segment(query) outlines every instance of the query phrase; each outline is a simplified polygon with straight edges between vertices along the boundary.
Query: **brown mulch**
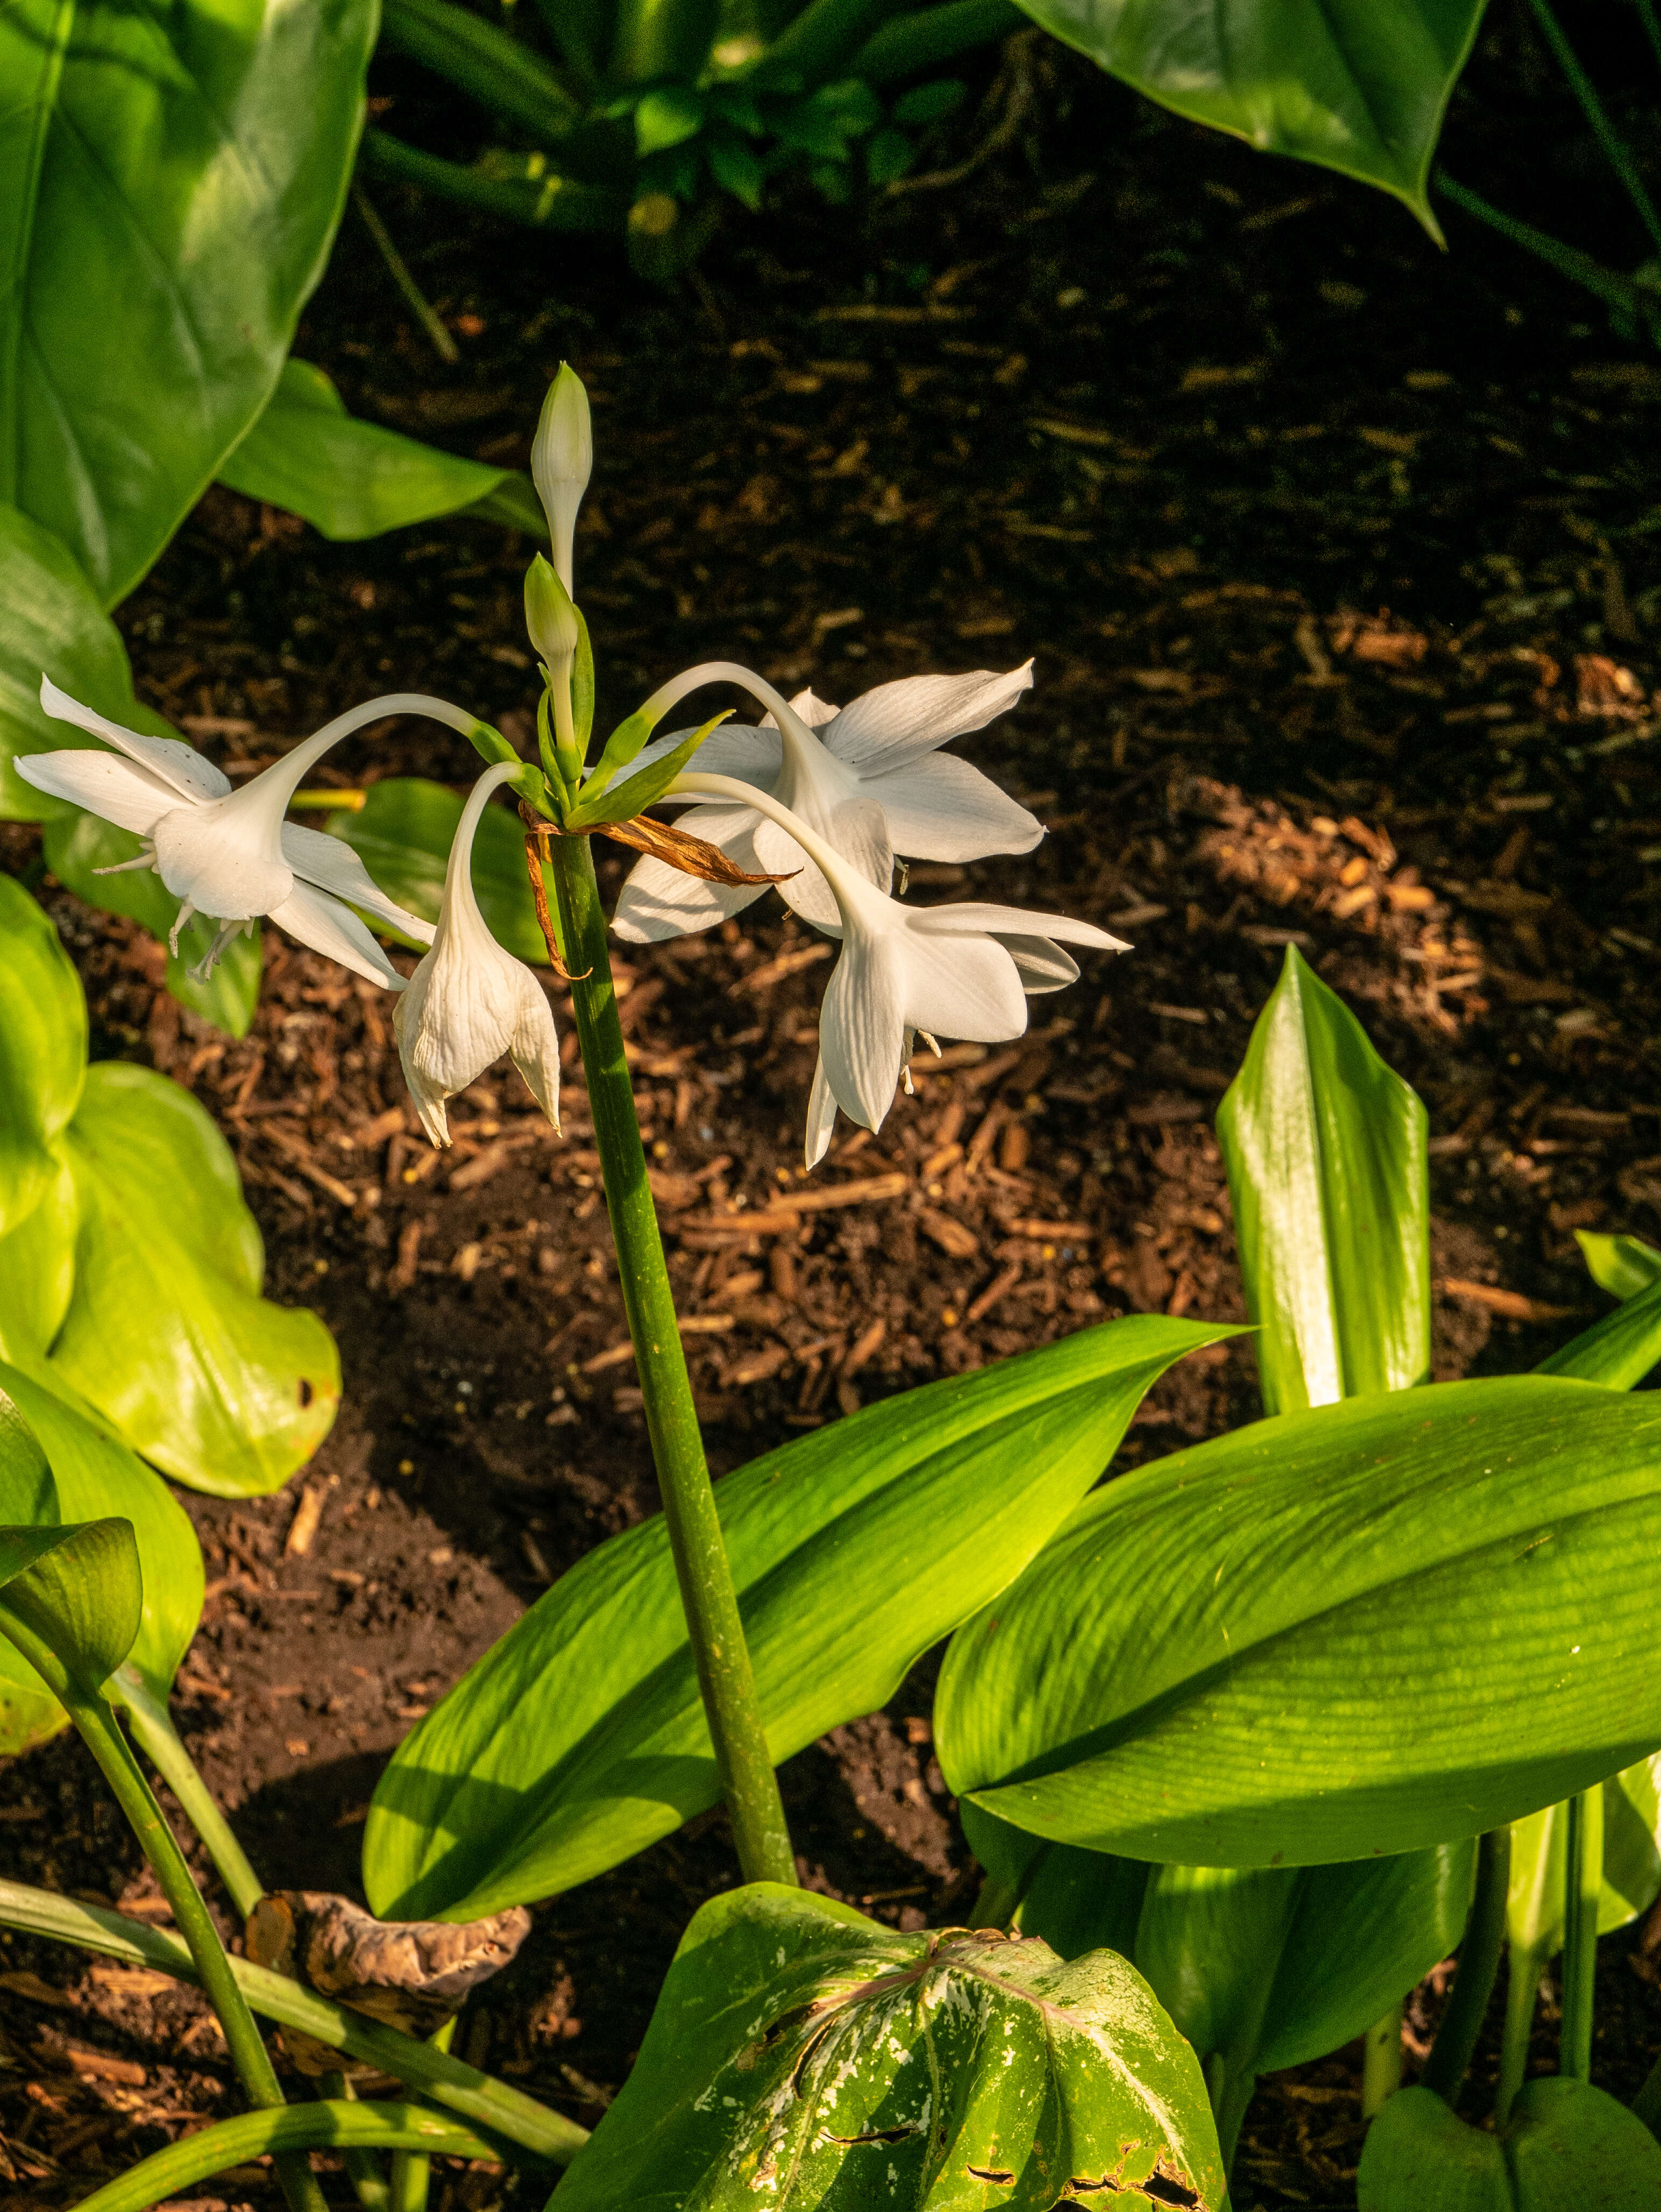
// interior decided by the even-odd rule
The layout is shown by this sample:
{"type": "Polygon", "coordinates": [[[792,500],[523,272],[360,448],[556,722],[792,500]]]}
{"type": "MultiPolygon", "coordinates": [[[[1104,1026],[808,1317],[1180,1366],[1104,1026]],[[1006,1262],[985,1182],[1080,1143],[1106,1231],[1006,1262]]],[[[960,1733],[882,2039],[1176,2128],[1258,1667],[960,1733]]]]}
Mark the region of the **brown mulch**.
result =
{"type": "MultiPolygon", "coordinates": [[[[1431,1108],[1440,1376],[1526,1366],[1602,1310],[1573,1241],[1577,1226],[1661,1235],[1661,1097],[1655,1084],[1661,866],[1655,451],[1661,372],[1593,325],[1554,280],[1464,234],[1442,262],[1394,208],[1176,125],[1046,49],[1046,125],[950,194],[906,193],[862,220],[810,206],[720,240],[698,292],[667,301],[583,255],[478,231],[446,208],[388,203],[389,217],[464,348],[458,368],[438,365],[359,234],[349,229],[300,338],[361,413],[492,459],[522,463],[546,376],[567,355],[591,383],[599,457],[578,564],[612,717],[680,665],[732,653],[837,701],[886,678],[1037,654],[1032,699],[962,749],[1042,814],[1052,835],[1024,859],[912,872],[918,896],[1004,897],[1102,921],[1138,948],[1035,1008],[1017,1047],[952,1049],[873,1138],[842,1125],[826,1169],[798,1173],[822,958],[772,899],[712,937],[627,954],[623,1008],[694,1378],[718,1471],[876,1398],[1130,1310],[1240,1316],[1228,1197],[1210,1120],[1289,942],[1299,944],[1431,1108]]],[[[187,1502],[206,1546],[212,1594],[178,1697],[180,1724],[268,1878],[355,1892],[363,1809],[391,1746],[553,1577],[656,1503],[578,1066],[558,1143],[507,1069],[457,1101],[449,1153],[417,1139],[379,994],[266,933],[266,992],[248,1039],[217,1036],[161,994],[155,947],[44,885],[88,985],[97,1050],[146,1060],[187,1083],[221,1120],[267,1237],[272,1294],[322,1311],[343,1346],[344,1410],[312,1468],[276,1499],[187,1502]]],[[[215,490],[122,616],[143,692],[221,762],[256,764],[349,701],[391,684],[462,697],[524,738],[531,702],[516,538],[460,522],[349,547],[215,490]]],[[[22,2203],[58,2208],[235,2096],[200,2000],[15,1937],[0,1940],[0,2177],[22,2203]]],[[[541,1907],[527,1948],[464,2022],[464,2052],[590,2121],[624,2077],[679,1929],[731,1872],[722,1821],[711,1815],[606,1880],[541,1907]]],[[[928,1661],[886,1713],[850,1722],[785,1771],[806,1879],[904,1927],[962,1916],[974,1878],[930,1742],[928,1661]]],[[[77,1746],[64,1741],[0,1771],[0,1867],[15,1876],[154,1912],[154,1887],[77,1746]]],[[[1268,2084],[1248,2120],[1235,2192],[1240,2205],[1353,2205],[1358,2054],[1268,2084]]],[[[1217,1346],[1150,1393],[1118,1462],[1132,1465],[1253,1416],[1250,1353],[1217,1346]]],[[[1661,2039],[1648,1957],[1635,1937],[1606,1942],[1597,2078],[1630,2094],[1661,2039]]],[[[335,756],[322,781],[470,771],[451,740],[413,725],[335,756]]],[[[257,2168],[213,2185],[203,2202],[273,2202],[257,2168]]],[[[452,2174],[441,2207],[482,2212],[494,2182],[452,2174]]],[[[5,828],[0,860],[29,871],[33,833],[5,828]]]]}

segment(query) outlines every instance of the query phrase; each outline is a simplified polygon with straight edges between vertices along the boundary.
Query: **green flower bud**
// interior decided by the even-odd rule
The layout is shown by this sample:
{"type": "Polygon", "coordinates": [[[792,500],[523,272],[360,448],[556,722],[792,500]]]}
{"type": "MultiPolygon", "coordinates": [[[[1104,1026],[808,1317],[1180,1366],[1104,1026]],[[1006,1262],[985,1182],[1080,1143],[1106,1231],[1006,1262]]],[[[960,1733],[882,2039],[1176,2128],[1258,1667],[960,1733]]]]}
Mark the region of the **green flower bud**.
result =
{"type": "Polygon", "coordinates": [[[545,556],[538,552],[526,571],[524,581],[524,611],[528,634],[555,688],[567,684],[578,647],[579,632],[577,613],[567,589],[545,556]]]}
{"type": "Polygon", "coordinates": [[[562,363],[546,396],[533,445],[531,467],[536,487],[548,518],[555,571],[567,594],[573,592],[573,536],[577,514],[592,470],[592,445],[589,402],[583,383],[568,364],[562,363]]]}

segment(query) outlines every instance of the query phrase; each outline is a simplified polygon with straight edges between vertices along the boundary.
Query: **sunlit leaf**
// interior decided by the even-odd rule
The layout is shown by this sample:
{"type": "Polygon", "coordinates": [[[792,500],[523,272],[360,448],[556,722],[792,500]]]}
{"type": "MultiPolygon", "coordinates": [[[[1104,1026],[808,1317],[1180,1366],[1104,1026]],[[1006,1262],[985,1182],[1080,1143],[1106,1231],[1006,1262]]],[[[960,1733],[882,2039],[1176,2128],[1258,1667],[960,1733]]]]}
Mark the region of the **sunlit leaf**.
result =
{"type": "Polygon", "coordinates": [[[1562,2212],[1565,2207],[1595,2204],[1599,2212],[1649,2212],[1661,2199],[1661,2146],[1633,2113],[1604,2092],[1580,2081],[1551,2075],[1528,2081],[1519,2094],[1506,2128],[1493,2135],[1460,2120],[1433,2090],[1412,2086],[1392,2095],[1368,2130],[1357,2179],[1359,2212],[1562,2212]]]}
{"type": "Polygon", "coordinates": [[[76,1109],[85,1071],[88,1036],[86,1006],[79,980],[49,916],[14,878],[0,874],[0,1238],[18,1226],[43,1200],[59,1173],[53,1144],[76,1109]]]}

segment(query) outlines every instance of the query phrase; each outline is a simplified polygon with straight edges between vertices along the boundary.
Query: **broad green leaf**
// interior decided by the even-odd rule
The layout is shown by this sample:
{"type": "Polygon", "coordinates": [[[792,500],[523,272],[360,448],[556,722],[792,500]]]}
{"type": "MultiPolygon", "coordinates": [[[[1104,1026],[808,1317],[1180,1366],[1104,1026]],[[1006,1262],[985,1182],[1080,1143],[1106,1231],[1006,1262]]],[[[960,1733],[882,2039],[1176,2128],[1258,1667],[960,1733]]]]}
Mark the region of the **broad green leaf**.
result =
{"type": "MultiPolygon", "coordinates": [[[[163,1703],[198,1623],[203,1592],[203,1560],[193,1526],[161,1479],[99,1425],[21,1372],[0,1364],[0,1440],[12,1424],[25,1422],[50,1467],[51,1480],[28,1497],[28,1486],[9,1477],[3,1444],[0,1441],[0,1522],[49,1527],[118,1517],[132,1528],[142,1576],[142,1613],[135,1638],[122,1656],[135,1664],[146,1687],[163,1703]]],[[[24,1659],[9,1644],[0,1644],[0,1755],[14,1754],[45,1740],[66,1724],[67,1716],[24,1659]]]]}
{"type": "Polygon", "coordinates": [[[1194,2058],[1133,1968],[1107,1951],[1065,1965],[1043,1943],[959,1929],[900,1936],[838,1902],[771,1884],[719,1895],[700,1909],[681,1942],[629,2079],[555,2192],[561,2212],[745,2212],[761,2197],[779,2212],[855,2212],[888,2203],[929,2212],[976,2212],[991,2204],[1030,2212],[1098,2197],[1222,2212],[1227,2188],[1203,2080],[1194,2058]]]}
{"type": "Polygon", "coordinates": [[[1254,1341],[1266,1410],[1283,1413],[1370,1393],[1408,1389],[1429,1374],[1430,1305],[1427,1115],[1416,1094],[1378,1057],[1352,1013],[1288,945],[1282,977],[1255,1027],[1245,1062],[1218,1110],[1217,1132],[1226,1160],[1248,1314],[1259,1330],[1254,1341]]]}
{"type": "MultiPolygon", "coordinates": [[[[464,802],[463,797],[441,785],[419,778],[391,778],[369,785],[361,810],[333,811],[327,830],[353,848],[387,895],[427,921],[437,921],[449,854],[464,802]]],[[[478,824],[472,854],[472,878],[480,908],[497,939],[520,959],[546,965],[548,957],[530,892],[523,830],[509,806],[488,805],[478,824]]],[[[397,935],[378,921],[375,927],[386,935],[397,935]]]]}
{"type": "Polygon", "coordinates": [[[340,1389],[338,1355],[325,1328],[312,1312],[280,1307],[259,1297],[264,1260],[258,1231],[242,1200],[235,1163],[210,1118],[187,1091],[149,1070],[117,1061],[93,1066],[77,1115],[62,1142],[76,1185],[79,1219],[75,1288],[52,1358],[56,1370],[113,1425],[125,1442],[175,1479],[217,1495],[246,1495],[275,1490],[313,1453],[333,1421],[340,1389]]]}
{"type": "Polygon", "coordinates": [[[934,1720],[941,1762],[953,1789],[1009,1820],[1052,1838],[1152,1859],[1207,1865],[1312,1864],[1412,1849],[1477,1833],[1572,1794],[1661,1747],[1661,1681],[1653,1667],[1652,1547],[1661,1540],[1661,1407],[1579,1381],[1531,1376],[1427,1387],[1267,1420],[1122,1477],[1086,1501],[1029,1569],[953,1641],[942,1673],[934,1720]]]}
{"type": "MultiPolygon", "coordinates": [[[[781,1761],[834,1725],[882,1706],[918,1656],[1015,1576],[1108,1463],[1145,1389],[1182,1354],[1234,1332],[1158,1316],[1130,1316],[968,1375],[918,1389],[799,1439],[722,1480],[716,1493],[773,1756],[781,1761]]],[[[658,1516],[603,1543],[569,1571],[405,1739],[378,1787],[364,1838],[364,1880],[373,1908],[384,1917],[464,1919],[566,1889],[634,1853],[718,1799],[717,1778],[663,1522],[658,1516]]]]}
{"type": "Polygon", "coordinates": [[[54,1176],[40,1200],[21,1224],[0,1239],[0,1358],[51,1386],[54,1379],[45,1357],[61,1326],[72,1294],[78,1211],[74,1179],[61,1155],[54,1159],[54,1176]]]}
{"type": "Polygon", "coordinates": [[[513,521],[546,537],[546,523],[531,483],[522,473],[464,459],[350,416],[327,374],[309,363],[290,358],[263,413],[218,471],[219,481],[238,492],[300,515],[330,539],[355,540],[491,503],[489,519],[513,521]]]}
{"type": "MultiPolygon", "coordinates": [[[[136,857],[142,848],[140,838],[89,813],[77,811],[47,822],[42,841],[47,865],[61,884],[93,906],[137,921],[165,946],[181,904],[152,869],[100,876],[95,871],[109,869],[136,857]]],[[[256,1011],[264,970],[259,928],[231,939],[207,981],[197,981],[188,971],[206,954],[217,925],[205,915],[191,918],[179,935],[179,953],[167,955],[165,974],[168,989],[185,1007],[238,1038],[246,1034],[256,1011]]]]}
{"type": "Polygon", "coordinates": [[[1661,1253],[1639,1238],[1627,1235],[1610,1236],[1576,1231],[1576,1237],[1591,1276],[1598,1286],[1624,1302],[1661,1281],[1661,1253]]]}
{"type": "Polygon", "coordinates": [[[43,1200],[58,1172],[52,1146],[76,1109],[86,1067],[88,1021],[79,979],[49,917],[18,882],[0,874],[0,1237],[18,1226],[43,1200]]]}
{"type": "Polygon", "coordinates": [[[1103,1948],[1133,1958],[1143,1901],[1152,1868],[1146,1863],[1046,1840],[1013,1826],[966,1799],[958,1808],[963,1832],[981,1868],[1016,1904],[1012,1923],[1024,1933],[1040,1936],[1064,1959],[1103,1948]]]}
{"type": "Polygon", "coordinates": [[[361,119],[364,70],[377,20],[373,0],[282,7],[266,0],[176,0],[164,9],[103,0],[16,0],[0,15],[0,82],[7,86],[9,122],[0,139],[0,264],[11,280],[0,301],[0,498],[22,509],[65,543],[105,606],[118,601],[141,577],[270,397],[303,302],[319,276],[343,203],[361,119]]]}
{"type": "Polygon", "coordinates": [[[1383,7],[1363,0],[1223,0],[1216,7],[1174,9],[1151,0],[1019,0],[1028,15],[1132,88],[1182,116],[1244,139],[1257,149],[1307,160],[1376,186],[1402,199],[1440,243],[1440,234],[1426,197],[1429,172],[1446,105],[1472,46],[1482,15],[1482,0],[1390,0],[1383,7]]]}
{"type": "Polygon", "coordinates": [[[1630,1297],[1623,1304],[1539,1364],[1536,1372],[1577,1376],[1618,1390],[1630,1389],[1644,1379],[1661,1358],[1661,1280],[1630,1297]]]}
{"type": "Polygon", "coordinates": [[[639,752],[651,727],[638,714],[615,730],[569,817],[573,826],[587,826],[606,822],[630,820],[651,805],[667,790],[715,727],[726,718],[730,710],[723,710],[690,734],[669,753],[617,786],[610,784],[613,773],[639,752]]]}
{"type": "Polygon", "coordinates": [[[142,1594],[138,1553],[130,1522],[109,1518],[71,1525],[0,1526],[0,1638],[9,1642],[62,1696],[94,1701],[131,1648],[141,1626],[142,1594]]]}
{"type": "Polygon", "coordinates": [[[1357,2180],[1359,2212],[1565,2212],[1569,2206],[1597,2206],[1599,2212],[1650,2212],[1661,2199],[1661,2146],[1633,2112],[1589,2083],[1549,2075],[1528,2081],[1517,2097],[1511,2121],[1500,2135],[1488,2134],[1461,2121],[1434,2092],[1419,2086],[1399,2091],[1389,2100],[1368,2131],[1357,2180]]]}

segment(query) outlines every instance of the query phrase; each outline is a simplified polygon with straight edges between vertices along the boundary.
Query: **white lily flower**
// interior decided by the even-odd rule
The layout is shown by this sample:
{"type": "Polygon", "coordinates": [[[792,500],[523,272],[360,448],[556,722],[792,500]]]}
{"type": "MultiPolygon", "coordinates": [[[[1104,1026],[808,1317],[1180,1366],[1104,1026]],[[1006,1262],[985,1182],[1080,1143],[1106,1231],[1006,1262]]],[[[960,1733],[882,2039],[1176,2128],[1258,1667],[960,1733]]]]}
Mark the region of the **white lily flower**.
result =
{"type": "Polygon", "coordinates": [[[532,447],[532,477],[549,525],[555,569],[568,594],[573,592],[573,550],[575,522],[592,470],[592,438],[589,402],[585,386],[569,365],[563,362],[545,398],[532,447]]]}
{"type": "MultiPolygon", "coordinates": [[[[1131,948],[1095,925],[982,902],[911,908],[879,889],[816,832],[766,794],[757,794],[754,804],[817,865],[837,902],[842,949],[820,1009],[820,1057],[809,1108],[807,1164],[815,1165],[827,1146],[836,1107],[873,1132],[882,1125],[917,1033],[990,1043],[1020,1036],[1028,1028],[1028,991],[1058,988],[1078,971],[1057,939],[1118,952],[1131,948]]],[[[672,788],[681,794],[732,803],[744,799],[745,787],[725,776],[694,773],[679,777],[672,788]]]]}
{"type": "MultiPolygon", "coordinates": [[[[778,800],[879,889],[888,889],[895,857],[958,862],[1033,848],[1045,833],[1038,820],[967,762],[939,754],[940,746],[1004,713],[1031,684],[1031,663],[1011,672],[907,678],[876,687],[839,711],[803,691],[788,703],[764,680],[733,663],[712,663],[688,671],[655,694],[646,711],[658,713],[703,684],[724,680],[744,686],[772,710],[761,727],[723,726],[691,757],[690,769],[737,779],[778,800]]],[[[717,846],[745,872],[789,876],[777,886],[787,904],[816,927],[834,928],[838,904],[820,869],[791,834],[752,802],[697,806],[679,826],[717,846]]],[[[707,884],[649,857],[638,863],[625,884],[612,926],[625,942],[647,942],[705,929],[741,910],[761,894],[760,888],[707,884]]],[[[688,734],[683,731],[644,749],[635,769],[664,756],[688,734]]]]}
{"type": "Polygon", "coordinates": [[[381,892],[355,852],[341,840],[284,820],[284,810],[304,776],[321,754],[356,729],[393,714],[421,714],[469,733],[476,719],[438,699],[421,695],[387,695],[343,714],[239,788],[190,744],[132,732],[70,697],[43,676],[40,696],[44,712],[105,740],[116,754],[77,748],[18,757],[14,764],[27,781],[142,837],[146,850],[122,869],[153,868],[182,903],[168,941],[176,953],[179,931],[195,913],[203,914],[221,925],[195,975],[208,975],[230,938],[266,915],[300,942],[378,984],[401,992],[405,981],[351,908],[359,907],[425,944],[433,941],[433,927],[381,892]]]}
{"type": "Polygon", "coordinates": [[[521,772],[515,763],[492,764],[477,781],[461,815],[451,849],[437,933],[393,1009],[393,1024],[404,1073],[423,1128],[435,1147],[449,1146],[446,1101],[471,1084],[504,1054],[509,1054],[542,1109],[558,1132],[560,1067],[556,1029],[548,999],[532,970],[499,945],[479,912],[470,868],[476,830],[492,792],[521,772]]]}

